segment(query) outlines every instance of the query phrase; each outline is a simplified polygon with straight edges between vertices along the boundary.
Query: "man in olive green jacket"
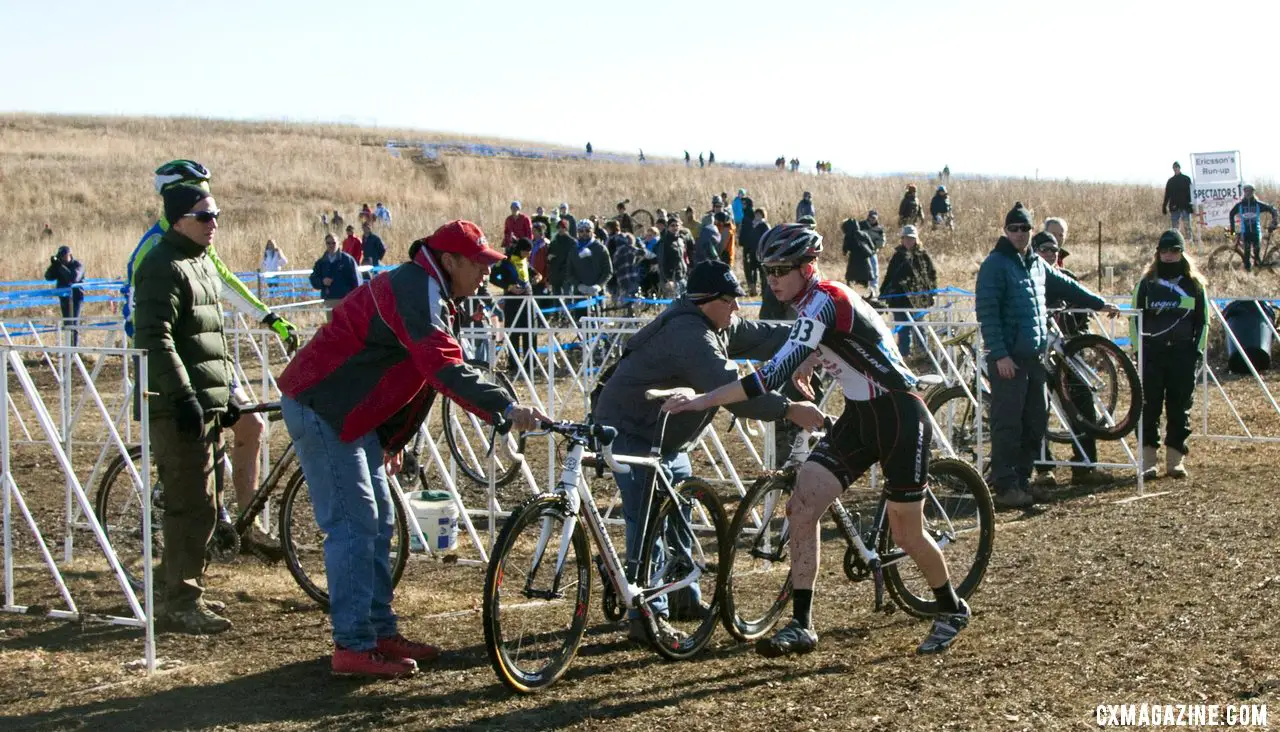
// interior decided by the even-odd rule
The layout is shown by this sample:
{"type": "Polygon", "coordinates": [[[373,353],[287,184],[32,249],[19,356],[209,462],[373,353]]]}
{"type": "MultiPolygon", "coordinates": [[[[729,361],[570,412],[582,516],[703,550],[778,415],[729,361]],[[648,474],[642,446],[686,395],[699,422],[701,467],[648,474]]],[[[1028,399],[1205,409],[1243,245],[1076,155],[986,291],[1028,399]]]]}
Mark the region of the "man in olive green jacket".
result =
{"type": "Polygon", "coordinates": [[[221,438],[221,419],[228,409],[230,373],[220,303],[221,281],[207,251],[216,233],[218,211],[213,197],[200,187],[181,185],[164,191],[165,216],[172,225],[135,274],[135,347],[147,350],[149,404],[152,452],[164,491],[162,574],[165,600],[161,624],[176,630],[200,634],[223,632],[231,627],[230,621],[218,615],[203,598],[202,578],[207,544],[215,526],[217,511],[214,474],[221,438]]]}

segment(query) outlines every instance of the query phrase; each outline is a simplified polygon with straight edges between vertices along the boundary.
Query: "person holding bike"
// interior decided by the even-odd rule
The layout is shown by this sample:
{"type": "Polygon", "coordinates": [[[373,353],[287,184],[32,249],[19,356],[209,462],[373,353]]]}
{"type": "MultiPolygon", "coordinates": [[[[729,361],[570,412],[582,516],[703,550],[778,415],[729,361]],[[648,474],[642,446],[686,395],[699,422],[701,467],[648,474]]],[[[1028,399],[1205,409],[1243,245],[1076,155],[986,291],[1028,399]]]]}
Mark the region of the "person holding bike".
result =
{"type": "MultiPolygon", "coordinates": [[[[1134,289],[1132,306],[1143,313],[1142,349],[1143,419],[1144,424],[1142,462],[1145,479],[1156,478],[1159,443],[1159,422],[1162,409],[1167,410],[1165,443],[1167,476],[1184,479],[1188,474],[1183,462],[1188,450],[1187,440],[1191,432],[1190,412],[1194,396],[1196,376],[1205,359],[1209,317],[1205,278],[1184,251],[1184,239],[1178,230],[1169,229],[1160,236],[1155,257],[1134,289]]],[[[1131,343],[1138,343],[1137,318],[1130,321],[1131,343]]]]}
{"type": "Polygon", "coordinates": [[[1246,272],[1251,270],[1251,258],[1253,266],[1261,266],[1261,222],[1263,213],[1270,214],[1270,225],[1268,229],[1268,237],[1277,227],[1277,212],[1274,207],[1255,198],[1255,187],[1247,183],[1243,188],[1243,198],[1229,211],[1229,233],[1235,236],[1235,244],[1240,250],[1246,272]],[[1237,234],[1237,218],[1239,222],[1239,229],[1237,234]]]}
{"type": "Polygon", "coordinates": [[[785,223],[772,229],[762,242],[760,256],[770,287],[781,301],[794,305],[798,315],[782,348],[757,372],[694,398],[673,397],[663,408],[672,413],[700,411],[761,396],[792,380],[802,389],[818,363],[840,383],[846,399],[843,414],[799,470],[787,511],[791,523],[790,548],[792,558],[793,618],[787,626],[757,645],[757,652],[768,657],[813,651],[819,641],[812,620],[812,604],[820,554],[820,517],[839,496],[877,462],[882,466],[893,540],[913,559],[933,589],[939,610],[930,632],[917,649],[919,654],[943,653],[970,620],[970,608],[953,590],[943,553],[923,529],[923,491],[927,487],[932,431],[926,407],[914,390],[917,379],[904,362],[882,317],[846,284],[822,279],[815,263],[822,251],[822,237],[810,227],[785,223]]]}
{"type": "Polygon", "coordinates": [[[1047,373],[1042,359],[1048,345],[1046,299],[1060,300],[1076,306],[1116,314],[1119,310],[1074,280],[1051,268],[1030,247],[1032,220],[1030,212],[1019,202],[1006,214],[1003,235],[981,265],[977,276],[975,304],[992,388],[990,412],[992,450],[991,454],[993,499],[997,507],[1026,507],[1048,496],[1030,483],[1034,467],[1048,424],[1047,373]]]}
{"type": "MultiPolygon", "coordinates": [[[[220,280],[222,298],[237,310],[273,330],[282,341],[286,350],[291,353],[298,347],[299,337],[295,326],[272,311],[223,263],[211,241],[205,251],[220,280]]],[[[261,437],[265,429],[265,422],[259,414],[246,414],[232,425],[233,446],[231,451],[232,479],[238,504],[242,507],[248,505],[259,485],[261,437]]],[[[172,224],[162,210],[161,216],[143,235],[128,260],[122,293],[124,299],[123,314],[126,333],[130,338],[134,337],[134,294],[136,274],[153,248],[159,243],[172,224]]],[[[209,193],[210,172],[201,163],[191,160],[180,159],[167,162],[155,170],[154,187],[162,197],[169,188],[180,185],[192,185],[209,193]]],[[[242,551],[250,552],[269,562],[278,562],[283,556],[278,546],[254,529],[241,542],[242,551]]],[[[247,392],[237,381],[232,371],[231,399],[238,407],[251,403],[247,392]]],[[[135,411],[140,412],[141,394],[135,396],[135,411]]],[[[229,521],[229,516],[223,508],[221,520],[229,521]]]]}
{"type": "Polygon", "coordinates": [[[441,653],[437,647],[407,640],[398,631],[392,601],[390,543],[395,523],[387,475],[398,471],[405,446],[418,431],[438,392],[490,423],[506,418],[523,431],[549,419],[538,410],[517,404],[504,389],[485,380],[481,372],[466,363],[457,337],[457,301],[473,294],[503,255],[489,247],[481,229],[469,221],[450,221],[415,248],[411,260],[361,286],[333,309],[332,318],[296,355],[278,379],[282,412],[306,479],[320,529],[325,533],[324,552],[335,650],[332,659],[333,675],[390,678],[415,674],[418,662],[432,661],[441,653]]]}
{"type": "MultiPolygon", "coordinates": [[[[733,359],[767,360],[785,341],[790,328],[737,318],[738,298],[746,296],[730,267],[714,259],[696,266],[689,275],[687,293],[629,339],[624,352],[614,369],[602,377],[593,408],[594,421],[619,430],[612,447],[620,454],[648,455],[662,428],[661,456],[663,467],[671,473],[673,484],[692,475],[688,450],[718,412],[716,408],[670,417],[663,428],[659,403],[645,400],[647,390],[686,387],[705,392],[736,381],[739,372],[733,359]]],[[[629,577],[635,577],[646,506],[652,497],[652,471],[635,465],[629,474],[613,474],[622,495],[629,577]]],[[[821,426],[823,416],[811,402],[792,402],[776,392],[730,406],[735,417],[771,421],[786,418],[805,427],[821,426]]],[[[662,630],[668,637],[679,632],[666,620],[670,614],[681,620],[706,611],[696,584],[686,592],[673,593],[672,609],[664,596],[653,603],[662,630]]],[[[630,610],[630,638],[647,642],[639,610],[630,610]]]]}
{"type": "Polygon", "coordinates": [[[930,203],[930,212],[933,222],[932,226],[935,231],[940,226],[953,227],[953,220],[952,207],[948,191],[944,185],[939,185],[930,203]]]}

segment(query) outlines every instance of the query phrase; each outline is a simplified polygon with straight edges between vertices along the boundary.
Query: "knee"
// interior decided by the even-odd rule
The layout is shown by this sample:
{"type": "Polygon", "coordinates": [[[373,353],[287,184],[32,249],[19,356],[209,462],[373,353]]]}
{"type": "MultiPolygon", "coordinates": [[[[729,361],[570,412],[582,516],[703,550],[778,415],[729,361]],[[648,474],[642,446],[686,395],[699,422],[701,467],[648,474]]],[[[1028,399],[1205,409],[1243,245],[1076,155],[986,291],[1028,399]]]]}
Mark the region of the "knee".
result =
{"type": "Polygon", "coordinates": [[[797,474],[794,493],[788,501],[787,512],[792,522],[800,526],[815,525],[832,500],[842,492],[842,487],[839,481],[828,469],[811,462],[802,465],[797,474]]]}
{"type": "Polygon", "coordinates": [[[235,447],[239,448],[248,445],[258,445],[265,428],[265,422],[259,414],[253,413],[241,416],[233,428],[235,447]]]}

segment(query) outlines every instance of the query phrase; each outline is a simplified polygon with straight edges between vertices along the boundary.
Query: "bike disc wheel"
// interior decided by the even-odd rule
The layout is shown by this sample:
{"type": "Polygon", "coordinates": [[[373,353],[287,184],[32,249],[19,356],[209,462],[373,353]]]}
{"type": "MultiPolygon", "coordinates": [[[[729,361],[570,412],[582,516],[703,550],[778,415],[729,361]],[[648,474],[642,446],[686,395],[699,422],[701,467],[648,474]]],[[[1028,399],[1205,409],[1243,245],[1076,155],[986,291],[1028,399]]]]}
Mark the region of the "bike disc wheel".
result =
{"type": "Polygon", "coordinates": [[[721,608],[721,618],[727,631],[739,641],[750,641],[760,638],[772,629],[786,608],[793,591],[789,565],[786,507],[794,487],[795,473],[792,469],[757,481],[742,500],[730,525],[721,569],[723,580],[721,608]]]}
{"type": "MultiPolygon", "coordinates": [[[[951,582],[958,597],[966,600],[975,592],[983,580],[992,553],[995,533],[994,508],[987,485],[974,467],[960,459],[931,460],[929,471],[929,489],[923,505],[925,531],[939,546],[946,561],[951,582]]],[[[930,585],[911,558],[902,553],[894,544],[890,529],[886,524],[878,550],[882,559],[894,554],[901,555],[883,568],[885,585],[892,599],[906,612],[916,617],[929,618],[937,613],[937,604],[930,585]]]]}
{"type": "MultiPolygon", "coordinates": [[[[445,399],[442,408],[442,420],[445,436],[450,452],[460,471],[475,483],[486,488],[489,484],[489,461],[487,453],[491,427],[473,414],[459,407],[450,399],[445,399]]],[[[519,468],[519,462],[508,455],[500,448],[495,451],[495,486],[504,486],[514,478],[519,468]]],[[[485,362],[469,362],[473,367],[481,369],[489,382],[500,384],[514,400],[515,390],[510,380],[504,373],[491,371],[485,362]]],[[[419,455],[417,464],[425,464],[419,455]]]]}
{"type": "Polygon", "coordinates": [[[484,640],[491,664],[502,683],[518,693],[531,694],[553,685],[573,662],[585,631],[590,598],[590,548],[582,525],[576,521],[571,536],[564,536],[568,514],[563,497],[544,495],[532,497],[510,515],[495,543],[486,572],[483,606],[484,640]],[[557,564],[562,553],[565,560],[557,572],[557,564]]]}
{"type": "Polygon", "coordinates": [[[1142,387],[1136,368],[1127,355],[1109,339],[1095,334],[1085,334],[1071,338],[1064,346],[1065,362],[1059,365],[1053,387],[1071,425],[1085,433],[1102,440],[1118,440],[1136,429],[1142,406],[1142,387]],[[1072,399],[1073,390],[1083,396],[1081,402],[1093,408],[1090,414],[1072,399]]]}
{"type": "MultiPolygon", "coordinates": [[[[131,585],[138,591],[143,590],[143,546],[142,495],[125,465],[125,459],[119,455],[108,465],[100,480],[95,498],[95,514],[116,554],[131,585]]],[[[153,569],[159,566],[163,550],[163,492],[153,459],[150,475],[141,475],[141,447],[135,446],[129,449],[129,459],[152,494],[152,549],[153,569]]]]}
{"type": "Polygon", "coordinates": [[[646,621],[646,626],[651,643],[660,655],[672,660],[683,660],[693,657],[710,641],[719,619],[720,593],[719,568],[728,523],[722,503],[712,487],[700,478],[689,478],[676,488],[678,502],[666,497],[651,518],[640,557],[639,586],[648,590],[679,582],[687,577],[696,567],[701,573],[695,584],[665,595],[667,619],[671,626],[685,634],[683,639],[658,637],[655,623],[646,621]],[[695,595],[691,588],[695,586],[699,589],[695,595]],[[688,522],[687,528],[680,515],[688,522]]]}
{"type": "MultiPolygon", "coordinates": [[[[324,548],[326,536],[319,526],[303,472],[300,467],[293,473],[286,486],[281,501],[279,526],[281,546],[287,568],[302,590],[327,611],[329,604],[324,548]]],[[[393,587],[398,585],[407,564],[409,551],[409,539],[407,521],[402,502],[391,487],[391,502],[395,525],[392,533],[389,558],[391,567],[393,587]]]]}

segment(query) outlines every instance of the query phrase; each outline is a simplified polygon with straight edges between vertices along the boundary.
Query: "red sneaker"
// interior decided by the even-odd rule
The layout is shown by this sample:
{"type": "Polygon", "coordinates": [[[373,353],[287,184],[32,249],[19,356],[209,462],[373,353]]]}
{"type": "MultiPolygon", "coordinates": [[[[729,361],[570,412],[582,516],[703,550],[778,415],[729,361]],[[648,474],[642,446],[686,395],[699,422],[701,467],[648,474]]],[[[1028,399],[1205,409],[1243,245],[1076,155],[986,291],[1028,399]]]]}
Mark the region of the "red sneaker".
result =
{"type": "Polygon", "coordinates": [[[413,659],[398,657],[390,657],[376,650],[356,651],[336,646],[332,658],[332,675],[336,677],[360,677],[392,679],[415,675],[418,667],[413,659]]]}
{"type": "Polygon", "coordinates": [[[376,651],[389,658],[407,659],[417,663],[433,662],[438,659],[442,650],[437,646],[411,641],[399,634],[395,635],[378,639],[376,651]]]}

